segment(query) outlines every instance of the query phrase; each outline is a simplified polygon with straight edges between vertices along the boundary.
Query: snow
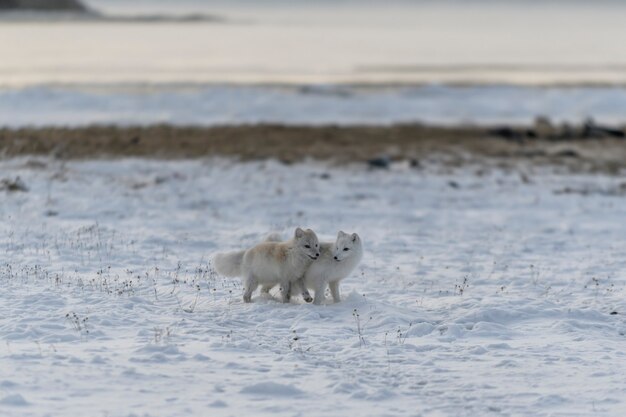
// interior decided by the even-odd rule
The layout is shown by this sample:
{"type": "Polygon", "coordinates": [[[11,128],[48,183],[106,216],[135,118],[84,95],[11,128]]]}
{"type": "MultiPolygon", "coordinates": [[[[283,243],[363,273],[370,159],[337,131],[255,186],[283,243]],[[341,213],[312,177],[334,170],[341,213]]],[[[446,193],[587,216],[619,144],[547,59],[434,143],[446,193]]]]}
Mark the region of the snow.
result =
{"type": "Polygon", "coordinates": [[[418,170],[397,163],[388,170],[369,170],[360,165],[334,166],[311,162],[288,166],[273,161],[241,163],[220,159],[187,161],[127,160],[54,161],[21,158],[0,161],[0,178],[20,177],[29,191],[0,192],[0,414],[14,416],[77,415],[139,416],[242,415],[479,416],[622,416],[626,411],[626,387],[623,383],[626,298],[626,227],[623,194],[602,192],[621,189],[623,177],[566,174],[523,166],[525,180],[517,173],[493,169],[479,175],[472,166],[449,171],[434,165],[418,170]],[[240,282],[215,275],[208,260],[215,252],[253,245],[271,231],[290,234],[296,226],[312,227],[324,239],[331,239],[339,229],[361,234],[366,250],[361,266],[342,283],[342,303],[316,306],[295,299],[289,304],[279,303],[277,294],[253,296],[253,304],[242,303],[240,282]],[[563,193],[563,189],[592,191],[563,193]]]}
{"type": "Polygon", "coordinates": [[[557,122],[579,123],[591,117],[600,122],[621,125],[624,121],[624,109],[626,105],[626,87],[530,87],[497,85],[451,86],[444,85],[400,86],[395,87],[335,85],[281,86],[189,85],[122,85],[44,86],[0,89],[0,127],[85,125],[94,124],[118,124],[123,125],[165,123],[180,125],[208,125],[249,123],[324,124],[380,124],[404,122],[419,122],[448,125],[465,123],[484,124],[529,124],[538,116],[545,116],[557,122]]]}

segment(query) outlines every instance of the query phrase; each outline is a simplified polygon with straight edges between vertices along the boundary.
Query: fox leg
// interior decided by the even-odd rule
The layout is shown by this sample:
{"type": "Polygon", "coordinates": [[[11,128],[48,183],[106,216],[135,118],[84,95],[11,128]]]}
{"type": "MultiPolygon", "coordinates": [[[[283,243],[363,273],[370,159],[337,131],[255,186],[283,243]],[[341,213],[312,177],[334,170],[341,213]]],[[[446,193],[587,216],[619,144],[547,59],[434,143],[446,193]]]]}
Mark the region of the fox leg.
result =
{"type": "Polygon", "coordinates": [[[282,302],[284,303],[288,303],[290,302],[291,294],[291,284],[290,280],[285,282],[281,283],[281,288],[282,302]]]}
{"type": "Polygon", "coordinates": [[[329,282],[329,286],[331,294],[335,303],[337,303],[341,301],[341,299],[339,289],[339,281],[335,281],[333,282],[329,282]]]}
{"type": "Polygon", "coordinates": [[[319,280],[321,281],[316,282],[315,289],[314,288],[315,291],[313,303],[316,305],[320,305],[325,299],[325,290],[326,282],[323,280],[319,280]]]}
{"type": "Polygon", "coordinates": [[[300,292],[301,295],[305,302],[309,303],[314,300],[313,299],[310,294],[306,286],[304,281],[304,277],[300,278],[292,283],[291,291],[293,295],[294,292],[300,292]]]}
{"type": "Polygon", "coordinates": [[[246,303],[250,303],[252,294],[257,287],[258,286],[258,282],[256,278],[251,274],[249,274],[244,280],[244,288],[243,301],[246,303]]]}

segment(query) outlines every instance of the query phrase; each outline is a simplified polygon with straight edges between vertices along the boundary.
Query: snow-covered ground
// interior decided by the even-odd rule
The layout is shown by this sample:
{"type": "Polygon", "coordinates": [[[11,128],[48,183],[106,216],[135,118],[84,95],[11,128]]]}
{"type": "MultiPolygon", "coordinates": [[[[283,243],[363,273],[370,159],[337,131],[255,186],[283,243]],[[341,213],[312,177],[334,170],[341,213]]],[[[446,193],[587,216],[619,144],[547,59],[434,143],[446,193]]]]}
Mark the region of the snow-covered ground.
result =
{"type": "Polygon", "coordinates": [[[626,106],[626,87],[535,87],[492,85],[457,86],[439,85],[405,86],[365,86],[335,85],[271,86],[254,85],[246,86],[224,85],[138,85],[123,85],[41,86],[21,88],[0,88],[0,127],[46,126],[71,126],[97,124],[139,125],[161,123],[180,125],[205,125],[250,123],[321,124],[380,124],[404,122],[423,122],[433,124],[453,125],[466,123],[483,124],[530,124],[538,116],[545,116],[557,122],[581,123],[591,116],[598,122],[623,125],[626,106]]]}
{"type": "Polygon", "coordinates": [[[494,171],[478,175],[471,166],[447,173],[435,167],[417,170],[399,164],[388,171],[369,171],[362,166],[329,167],[315,162],[289,166],[273,162],[235,163],[227,160],[169,161],[128,160],[68,162],[18,159],[0,161],[0,179],[19,177],[29,191],[0,191],[0,416],[232,416],[255,415],[300,416],[623,416],[626,412],[625,365],[626,208],[623,177],[561,175],[527,168],[524,175],[494,171]],[[274,297],[255,295],[252,304],[242,303],[240,282],[215,275],[208,260],[214,252],[252,245],[272,230],[289,234],[295,226],[311,227],[328,239],[340,229],[359,232],[367,248],[362,265],[344,282],[342,303],[317,307],[297,300],[284,306],[274,297]]]}

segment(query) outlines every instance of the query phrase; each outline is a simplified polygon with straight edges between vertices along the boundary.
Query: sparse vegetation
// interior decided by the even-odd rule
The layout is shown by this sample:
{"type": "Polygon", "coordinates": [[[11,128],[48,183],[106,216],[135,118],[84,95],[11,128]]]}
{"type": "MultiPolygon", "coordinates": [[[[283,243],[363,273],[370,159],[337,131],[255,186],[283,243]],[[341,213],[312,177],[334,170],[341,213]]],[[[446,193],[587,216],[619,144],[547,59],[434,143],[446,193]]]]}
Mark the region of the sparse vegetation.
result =
{"type": "Polygon", "coordinates": [[[89,336],[89,329],[87,328],[88,318],[86,316],[81,318],[74,312],[70,312],[65,315],[66,319],[78,333],[82,336],[89,336]]]}

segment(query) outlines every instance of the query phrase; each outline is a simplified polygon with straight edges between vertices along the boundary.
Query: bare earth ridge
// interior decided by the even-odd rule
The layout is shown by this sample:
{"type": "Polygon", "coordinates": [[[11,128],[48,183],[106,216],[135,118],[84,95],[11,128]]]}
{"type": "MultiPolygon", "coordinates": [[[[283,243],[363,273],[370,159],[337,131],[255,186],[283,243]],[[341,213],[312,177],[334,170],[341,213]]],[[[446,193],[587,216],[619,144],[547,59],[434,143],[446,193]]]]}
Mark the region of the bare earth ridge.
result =
{"type": "Polygon", "coordinates": [[[557,165],[579,172],[600,172],[617,173],[626,168],[626,142],[623,129],[611,129],[592,126],[547,130],[537,126],[528,128],[518,127],[485,128],[481,127],[436,127],[412,124],[383,126],[320,126],[248,125],[205,127],[182,127],[167,125],[157,125],[140,127],[94,126],[74,128],[40,128],[0,129],[0,158],[24,155],[48,155],[61,159],[136,157],[162,158],[166,159],[217,156],[233,157],[244,160],[273,158],[288,163],[309,159],[324,160],[340,163],[351,162],[366,162],[378,157],[388,161],[408,161],[415,166],[432,161],[452,166],[490,162],[502,167],[512,167],[519,163],[538,165],[557,165]]]}

